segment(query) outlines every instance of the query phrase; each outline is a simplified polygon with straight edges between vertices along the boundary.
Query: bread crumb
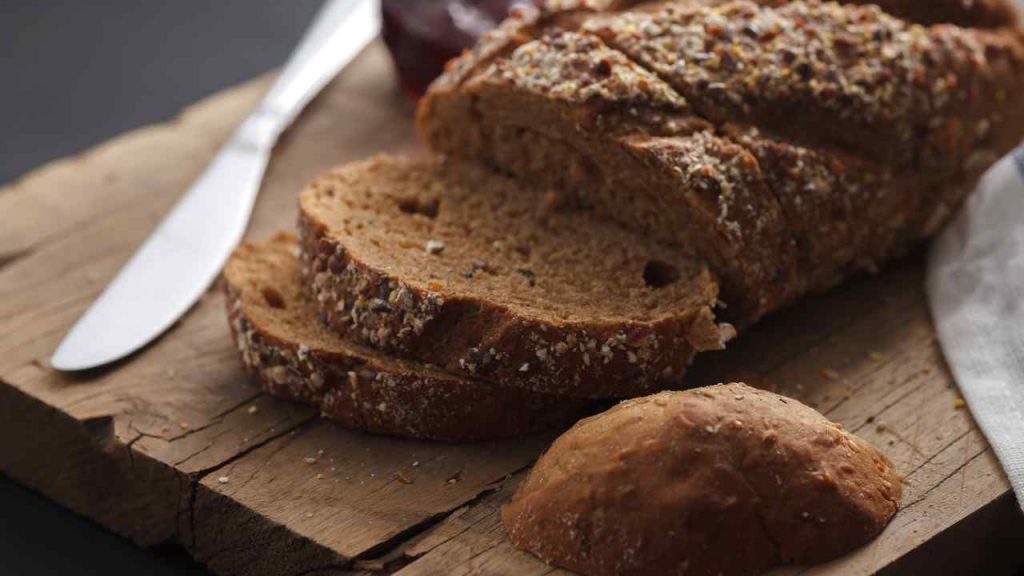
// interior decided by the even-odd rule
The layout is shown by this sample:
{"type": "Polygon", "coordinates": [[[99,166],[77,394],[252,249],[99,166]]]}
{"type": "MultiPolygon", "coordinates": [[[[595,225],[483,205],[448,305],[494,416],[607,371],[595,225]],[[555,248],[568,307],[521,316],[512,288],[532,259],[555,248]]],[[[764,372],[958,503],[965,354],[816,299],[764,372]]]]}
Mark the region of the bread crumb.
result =
{"type": "Polygon", "coordinates": [[[251,415],[256,414],[259,410],[258,406],[253,405],[249,407],[248,406],[247,413],[251,415]]]}
{"type": "Polygon", "coordinates": [[[324,478],[324,474],[322,473],[317,473],[315,477],[318,480],[320,480],[324,478]]]}
{"type": "Polygon", "coordinates": [[[415,461],[412,463],[412,467],[416,468],[417,467],[420,465],[419,461],[415,461]]]}
{"type": "Polygon", "coordinates": [[[962,410],[966,407],[966,403],[964,399],[960,398],[956,398],[954,401],[954,409],[958,410],[962,410]]]}
{"type": "Polygon", "coordinates": [[[307,512],[305,515],[306,518],[312,518],[314,515],[314,513],[312,512],[307,512]]]}
{"type": "Polygon", "coordinates": [[[395,478],[399,481],[403,483],[408,485],[413,483],[413,479],[406,474],[402,471],[395,472],[395,478]]]}
{"type": "Polygon", "coordinates": [[[438,240],[427,240],[425,247],[425,251],[429,254],[440,254],[444,250],[446,246],[445,242],[438,240]]]}
{"type": "Polygon", "coordinates": [[[311,465],[316,463],[317,462],[317,458],[313,457],[306,457],[304,460],[306,464],[311,465]]]}
{"type": "Polygon", "coordinates": [[[225,484],[229,483],[231,477],[227,476],[220,476],[217,481],[221,484],[225,484]]]}
{"type": "Polygon", "coordinates": [[[723,345],[737,337],[738,333],[736,329],[732,324],[726,323],[720,323],[718,326],[720,334],[720,343],[723,345]]]}
{"type": "Polygon", "coordinates": [[[183,430],[187,430],[190,426],[188,422],[182,421],[180,422],[179,423],[179,427],[183,430]]]}

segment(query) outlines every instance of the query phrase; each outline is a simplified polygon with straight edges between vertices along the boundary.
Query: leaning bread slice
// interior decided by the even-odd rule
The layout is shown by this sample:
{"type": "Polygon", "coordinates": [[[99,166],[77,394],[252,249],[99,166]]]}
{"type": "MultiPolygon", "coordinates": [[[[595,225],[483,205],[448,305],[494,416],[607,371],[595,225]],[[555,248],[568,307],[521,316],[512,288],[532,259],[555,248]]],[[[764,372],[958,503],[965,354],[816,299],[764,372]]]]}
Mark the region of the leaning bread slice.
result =
{"type": "Polygon", "coordinates": [[[324,318],[337,332],[387,351],[502,384],[573,397],[625,397],[677,383],[695,351],[722,348],[724,330],[712,320],[718,287],[704,265],[676,249],[668,248],[576,211],[560,210],[549,196],[474,164],[380,157],[332,171],[306,188],[299,198],[304,266],[324,318]]]}
{"type": "Polygon", "coordinates": [[[407,437],[456,441],[468,441],[520,435],[572,422],[589,408],[589,402],[554,397],[467,380],[423,364],[392,359],[370,349],[348,342],[324,327],[317,318],[315,307],[301,282],[295,237],[281,234],[266,242],[239,246],[224,270],[224,283],[231,329],[247,369],[260,379],[262,387],[270,393],[318,406],[324,415],[352,428],[407,437]]]}

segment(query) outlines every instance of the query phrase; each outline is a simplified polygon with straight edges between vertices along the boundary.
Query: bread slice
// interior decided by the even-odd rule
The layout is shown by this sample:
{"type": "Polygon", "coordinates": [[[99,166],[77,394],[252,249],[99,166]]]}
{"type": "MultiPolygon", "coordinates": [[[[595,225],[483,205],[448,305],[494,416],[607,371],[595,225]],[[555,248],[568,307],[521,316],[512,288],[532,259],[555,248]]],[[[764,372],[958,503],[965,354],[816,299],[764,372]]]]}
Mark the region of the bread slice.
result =
{"type": "Polygon", "coordinates": [[[424,140],[434,151],[487,164],[538,186],[551,186],[573,191],[572,200],[641,233],[694,250],[708,261],[722,281],[723,317],[745,324],[810,292],[825,289],[858,270],[871,270],[934,232],[953,212],[985,168],[1019,141],[1024,129],[1024,109],[1006,96],[1024,90],[1024,46],[1002,0],[992,0],[961,11],[956,2],[884,2],[889,9],[922,21],[953,19],[956,24],[995,26],[986,30],[954,25],[923,27],[881,12],[877,7],[805,2],[702,1],[649,3],[628,11],[576,11],[573,20],[533,14],[518,28],[509,22],[489,43],[486,55],[470,52],[434,85],[420,106],[418,120],[424,140]]]}
{"type": "Polygon", "coordinates": [[[732,330],[714,323],[717,284],[701,261],[576,211],[559,210],[557,195],[529,188],[475,164],[380,157],[332,171],[306,188],[300,196],[300,223],[305,269],[326,321],[338,332],[388,352],[429,362],[450,370],[512,386],[572,397],[627,397],[677,383],[696,350],[720,349],[732,330]]]}
{"type": "Polygon", "coordinates": [[[561,398],[464,379],[424,364],[390,358],[368,348],[349,342],[324,327],[318,320],[316,308],[302,283],[295,236],[280,234],[262,243],[245,243],[237,249],[224,270],[224,286],[231,329],[246,369],[258,378],[266,392],[318,406],[324,415],[350,428],[406,437],[452,441],[469,441],[520,435],[569,424],[591,409],[591,402],[561,398]]]}

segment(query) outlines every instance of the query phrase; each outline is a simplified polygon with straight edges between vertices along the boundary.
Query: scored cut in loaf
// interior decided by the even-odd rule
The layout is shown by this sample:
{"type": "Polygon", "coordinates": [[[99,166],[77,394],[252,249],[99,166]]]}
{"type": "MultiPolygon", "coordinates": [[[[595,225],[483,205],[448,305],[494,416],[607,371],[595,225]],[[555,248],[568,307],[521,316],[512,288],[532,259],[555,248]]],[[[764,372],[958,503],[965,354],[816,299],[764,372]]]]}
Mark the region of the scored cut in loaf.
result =
{"type": "Polygon", "coordinates": [[[224,271],[224,286],[231,329],[246,369],[260,379],[262,387],[270,393],[317,406],[324,415],[351,428],[382,434],[451,441],[469,441],[521,435],[570,424],[593,407],[589,401],[566,399],[462,378],[424,364],[392,358],[368,348],[347,341],[320,324],[315,306],[302,281],[297,257],[298,243],[293,235],[279,234],[263,243],[245,243],[234,252],[224,271]]]}
{"type": "Polygon", "coordinates": [[[574,397],[626,397],[676,384],[696,350],[720,349],[733,330],[713,321],[718,287],[704,265],[678,249],[668,248],[577,211],[561,211],[557,196],[529,188],[478,165],[432,159],[415,160],[379,157],[335,170],[308,186],[300,196],[300,227],[305,271],[326,322],[339,333],[390,353],[429,362],[447,370],[521,388],[574,397]]]}
{"type": "Polygon", "coordinates": [[[985,169],[1020,141],[1024,128],[1024,110],[1011,96],[1024,90],[1024,40],[1006,0],[975,3],[885,1],[883,7],[814,2],[687,1],[675,2],[603,2],[550,2],[548,7],[522,11],[450,67],[421,102],[417,118],[424,141],[433,151],[484,163],[538,185],[568,190],[572,201],[642,233],[696,250],[722,279],[723,317],[745,325],[809,292],[827,289],[857,271],[874,269],[935,232],[948,219],[985,169]]]}

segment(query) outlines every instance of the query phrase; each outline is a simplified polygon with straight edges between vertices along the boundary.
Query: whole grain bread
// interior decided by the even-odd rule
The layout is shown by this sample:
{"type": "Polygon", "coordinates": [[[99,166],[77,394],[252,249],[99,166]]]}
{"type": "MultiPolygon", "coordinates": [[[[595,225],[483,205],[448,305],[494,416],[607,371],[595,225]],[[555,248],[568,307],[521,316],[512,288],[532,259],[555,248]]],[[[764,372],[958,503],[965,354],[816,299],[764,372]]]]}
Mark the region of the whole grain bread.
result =
{"type": "Polygon", "coordinates": [[[718,291],[705,265],[678,250],[666,247],[579,212],[558,210],[558,195],[548,196],[475,164],[380,157],[332,171],[306,188],[300,196],[300,224],[305,272],[326,322],[339,333],[395,355],[419,359],[457,373],[520,388],[573,397],[627,397],[676,384],[696,351],[721,348],[732,327],[716,325],[712,312],[718,291]]]}
{"type": "Polygon", "coordinates": [[[1008,2],[960,3],[884,2],[885,8],[913,20],[902,20],[876,7],[812,2],[687,1],[646,3],[624,10],[623,3],[567,3],[522,13],[485,42],[489,49],[466,54],[431,90],[420,106],[418,120],[426,144],[438,152],[483,162],[534,184],[572,191],[571,201],[643,233],[688,248],[707,259],[721,280],[726,317],[745,324],[798,298],[900,254],[943,224],[984,170],[1019,141],[1024,131],[1024,110],[1009,97],[1024,90],[1024,48],[1008,2]],[[912,21],[947,23],[925,27],[912,21]]]}
{"type": "Polygon", "coordinates": [[[224,270],[224,286],[231,329],[246,369],[259,379],[264,391],[318,407],[322,414],[350,428],[391,435],[451,441],[469,441],[527,434],[557,426],[566,426],[593,407],[586,401],[566,399],[465,379],[424,364],[388,357],[364,346],[349,342],[325,328],[318,320],[316,308],[302,282],[296,253],[298,248],[295,236],[280,234],[264,242],[244,244],[237,249],[224,270]]]}
{"type": "Polygon", "coordinates": [[[859,547],[878,534],[895,514],[901,494],[901,479],[883,454],[812,409],[788,398],[739,384],[728,384],[680,392],[667,392],[621,403],[607,412],[581,421],[555,441],[501,513],[512,544],[537,554],[547,562],[592,576],[618,574],[685,574],[695,576],[735,576],[759,574],[781,564],[823,562],[859,547]]]}

